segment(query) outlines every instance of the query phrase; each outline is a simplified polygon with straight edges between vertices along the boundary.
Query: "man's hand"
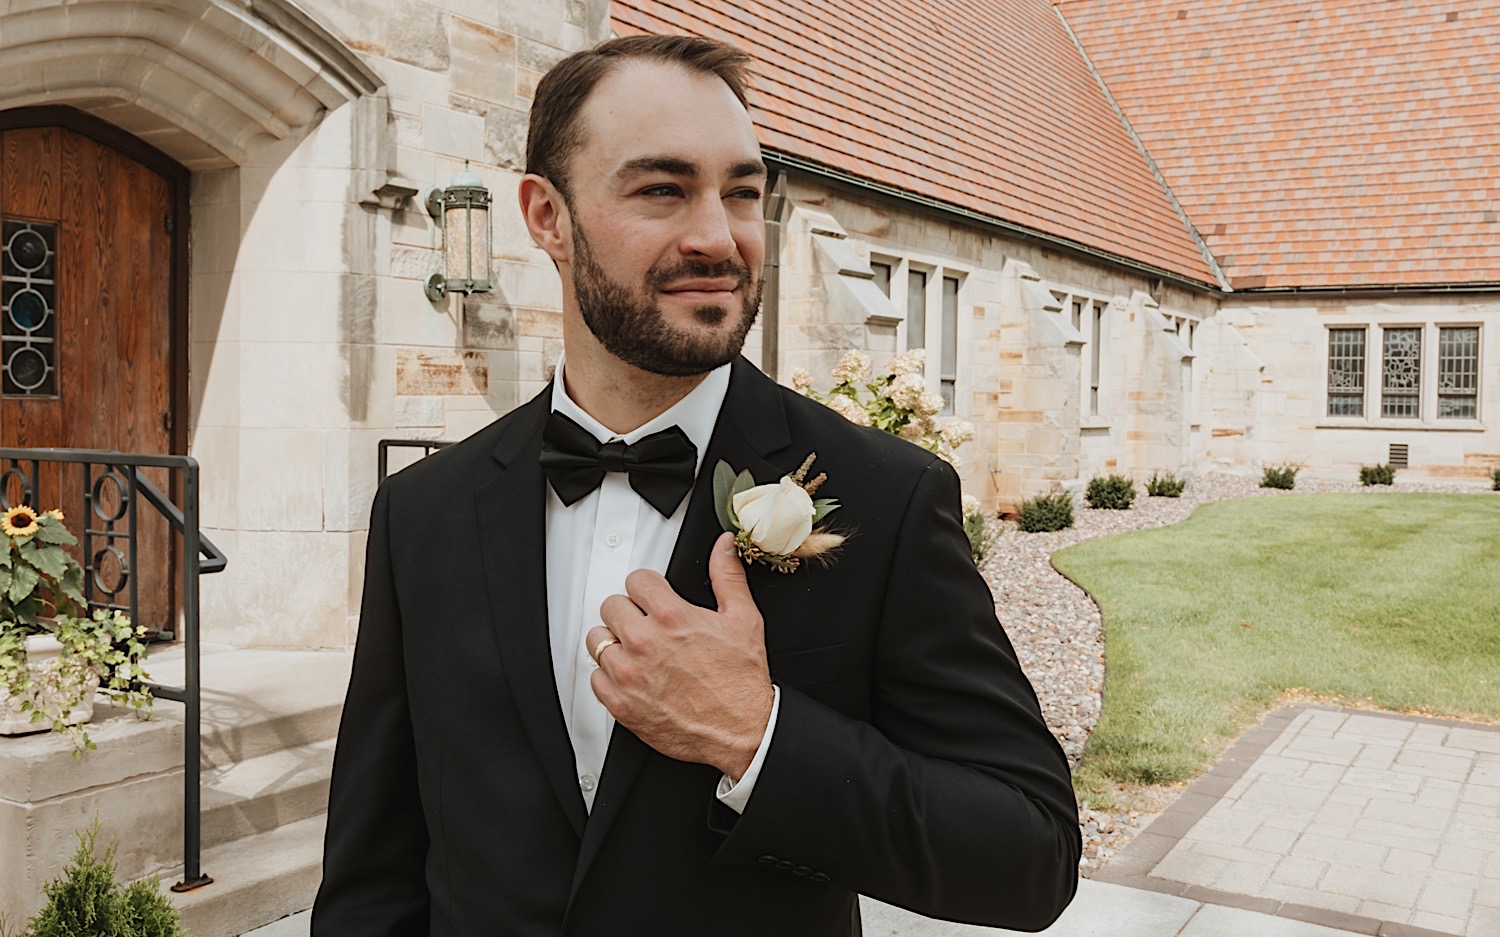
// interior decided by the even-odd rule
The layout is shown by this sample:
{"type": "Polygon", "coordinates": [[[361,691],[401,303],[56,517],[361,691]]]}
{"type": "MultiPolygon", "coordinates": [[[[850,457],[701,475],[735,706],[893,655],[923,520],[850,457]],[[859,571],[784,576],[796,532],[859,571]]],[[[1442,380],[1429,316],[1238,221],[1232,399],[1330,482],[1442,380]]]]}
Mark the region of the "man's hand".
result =
{"type": "Polygon", "coordinates": [[[610,636],[619,641],[604,648],[591,681],[595,694],[615,719],[660,753],[679,760],[713,765],[736,781],[747,771],[768,724],[774,697],[764,644],[763,621],[747,585],[745,570],[734,549],[732,534],[724,533],[714,545],[707,567],[719,610],[712,612],[681,599],[661,574],[645,569],[633,571],[626,579],[627,595],[612,595],[601,604],[600,614],[605,626],[592,628],[584,638],[590,652],[610,636]]]}

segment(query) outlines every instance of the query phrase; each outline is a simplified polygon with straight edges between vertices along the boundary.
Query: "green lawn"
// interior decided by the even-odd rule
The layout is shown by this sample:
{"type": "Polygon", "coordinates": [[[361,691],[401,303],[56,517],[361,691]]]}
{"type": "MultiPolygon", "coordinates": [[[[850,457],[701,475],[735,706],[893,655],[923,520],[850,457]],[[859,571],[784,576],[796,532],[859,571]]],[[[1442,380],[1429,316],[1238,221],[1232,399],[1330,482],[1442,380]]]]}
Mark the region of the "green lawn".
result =
{"type": "Polygon", "coordinates": [[[1338,494],[1255,498],[1204,505],[1182,524],[1091,541],[1053,554],[1055,567],[1090,593],[1103,611],[1107,676],[1101,717],[1074,778],[1080,795],[1100,805],[1112,802],[1115,788],[1187,780],[1203,772],[1234,737],[1291,690],[1338,702],[1488,721],[1500,718],[1500,495],[1338,494]]]}

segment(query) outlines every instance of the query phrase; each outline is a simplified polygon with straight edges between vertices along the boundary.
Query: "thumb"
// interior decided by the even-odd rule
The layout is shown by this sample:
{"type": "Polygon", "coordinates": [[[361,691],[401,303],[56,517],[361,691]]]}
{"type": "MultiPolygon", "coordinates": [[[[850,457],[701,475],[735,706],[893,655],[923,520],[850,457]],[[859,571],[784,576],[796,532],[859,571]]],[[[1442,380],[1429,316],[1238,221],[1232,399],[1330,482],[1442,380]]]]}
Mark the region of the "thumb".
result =
{"type": "Polygon", "coordinates": [[[718,605],[718,612],[727,613],[739,609],[748,603],[753,606],[753,598],[749,590],[745,568],[738,555],[732,534],[726,531],[716,541],[709,556],[708,569],[711,583],[718,605]]]}

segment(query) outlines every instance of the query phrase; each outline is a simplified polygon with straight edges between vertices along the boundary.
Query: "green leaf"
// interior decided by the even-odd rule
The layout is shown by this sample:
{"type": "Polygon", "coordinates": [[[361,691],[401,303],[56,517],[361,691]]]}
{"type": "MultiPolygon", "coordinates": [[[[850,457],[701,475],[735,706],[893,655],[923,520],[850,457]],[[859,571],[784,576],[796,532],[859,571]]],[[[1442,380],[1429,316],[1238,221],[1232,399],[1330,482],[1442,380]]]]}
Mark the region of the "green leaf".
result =
{"type": "Polygon", "coordinates": [[[813,502],[814,509],[813,522],[815,524],[840,506],[835,499],[818,499],[813,502]]]}
{"type": "Polygon", "coordinates": [[[736,528],[732,524],[730,505],[735,478],[732,468],[722,460],[716,464],[713,477],[713,493],[715,509],[721,525],[725,531],[734,532],[736,528]]]}
{"type": "Polygon", "coordinates": [[[67,555],[59,546],[39,546],[35,543],[31,543],[22,548],[22,556],[40,570],[45,575],[54,579],[59,579],[65,575],[69,567],[69,559],[67,555]]]}
{"type": "Polygon", "coordinates": [[[742,470],[735,479],[731,494],[737,495],[755,487],[755,482],[753,477],[749,470],[742,470]]]}
{"type": "Polygon", "coordinates": [[[33,536],[38,540],[48,543],[59,545],[72,545],[77,543],[77,539],[60,523],[44,524],[33,536]]]}
{"type": "Polygon", "coordinates": [[[37,570],[28,565],[21,565],[14,568],[12,579],[7,593],[9,600],[13,603],[18,603],[30,596],[40,580],[40,576],[37,570]]]}
{"type": "Polygon", "coordinates": [[[7,543],[3,548],[0,548],[0,568],[9,569],[12,564],[12,551],[7,543]]]}
{"type": "Polygon", "coordinates": [[[8,593],[12,579],[12,571],[8,568],[0,568],[0,594],[8,593]]]}

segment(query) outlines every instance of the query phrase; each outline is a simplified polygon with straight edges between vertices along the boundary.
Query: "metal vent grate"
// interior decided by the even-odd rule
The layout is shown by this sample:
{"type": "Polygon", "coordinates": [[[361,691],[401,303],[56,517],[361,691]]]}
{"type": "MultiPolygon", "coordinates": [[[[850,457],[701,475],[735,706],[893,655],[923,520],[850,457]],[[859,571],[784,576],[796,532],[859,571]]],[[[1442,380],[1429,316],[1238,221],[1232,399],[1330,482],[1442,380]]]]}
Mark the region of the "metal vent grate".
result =
{"type": "Polygon", "coordinates": [[[1391,466],[1398,468],[1404,468],[1408,467],[1409,448],[1408,444],[1390,444],[1388,461],[1391,466]]]}

